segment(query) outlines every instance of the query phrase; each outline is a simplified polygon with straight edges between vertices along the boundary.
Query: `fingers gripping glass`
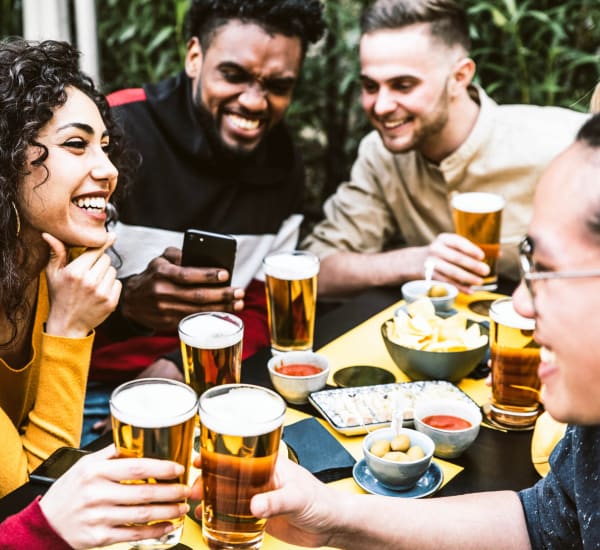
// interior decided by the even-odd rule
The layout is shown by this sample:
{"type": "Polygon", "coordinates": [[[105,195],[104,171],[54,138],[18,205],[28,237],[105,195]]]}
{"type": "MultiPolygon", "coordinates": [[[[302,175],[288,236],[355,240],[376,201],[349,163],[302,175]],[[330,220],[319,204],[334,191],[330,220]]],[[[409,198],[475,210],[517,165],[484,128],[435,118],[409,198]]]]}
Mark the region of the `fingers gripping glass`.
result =
{"type": "Polygon", "coordinates": [[[537,271],[535,263],[533,259],[534,247],[534,243],[529,237],[525,237],[519,245],[519,257],[524,280],[530,295],[533,297],[532,281],[540,280],[559,279],[586,278],[600,277],[600,270],[576,271],[537,271]]]}

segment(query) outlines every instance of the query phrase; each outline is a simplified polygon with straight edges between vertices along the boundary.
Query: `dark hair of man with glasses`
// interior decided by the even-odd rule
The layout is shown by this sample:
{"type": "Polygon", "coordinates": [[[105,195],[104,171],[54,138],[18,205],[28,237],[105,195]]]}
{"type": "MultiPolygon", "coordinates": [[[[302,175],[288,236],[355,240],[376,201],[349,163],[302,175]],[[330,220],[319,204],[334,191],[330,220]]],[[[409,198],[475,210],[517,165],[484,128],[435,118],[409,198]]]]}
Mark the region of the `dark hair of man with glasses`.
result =
{"type": "Polygon", "coordinates": [[[543,173],[537,186],[528,236],[535,247],[527,254],[537,273],[588,273],[578,278],[558,277],[532,280],[536,308],[523,284],[518,287],[513,297],[517,311],[536,320],[535,338],[542,348],[539,374],[543,384],[542,394],[546,408],[557,420],[570,423],[564,436],[550,457],[551,471],[533,487],[519,492],[499,491],[420,500],[392,499],[376,495],[341,494],[333,488],[321,483],[300,466],[282,458],[277,465],[277,487],[274,491],[255,496],[251,504],[252,513],[258,517],[268,517],[267,529],[273,535],[290,543],[351,549],[376,548],[463,549],[528,549],[597,548],[600,537],[600,382],[600,326],[596,320],[600,305],[600,235],[600,115],[595,115],[580,130],[574,143],[554,159],[543,173]]]}

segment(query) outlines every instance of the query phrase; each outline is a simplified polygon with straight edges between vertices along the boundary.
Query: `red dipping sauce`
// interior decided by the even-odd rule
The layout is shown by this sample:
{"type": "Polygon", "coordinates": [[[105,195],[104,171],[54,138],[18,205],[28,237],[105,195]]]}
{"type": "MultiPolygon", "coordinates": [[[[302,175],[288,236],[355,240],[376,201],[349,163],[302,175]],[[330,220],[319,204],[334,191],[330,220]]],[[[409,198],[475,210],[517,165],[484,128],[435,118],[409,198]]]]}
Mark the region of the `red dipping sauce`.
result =
{"type": "Polygon", "coordinates": [[[420,421],[434,428],[436,428],[451,431],[456,431],[466,429],[472,426],[470,422],[462,418],[451,415],[440,415],[433,415],[425,417],[420,421]]]}
{"type": "Polygon", "coordinates": [[[292,376],[307,376],[316,374],[321,372],[323,370],[316,365],[310,364],[282,364],[275,367],[275,371],[281,374],[292,376]]]}

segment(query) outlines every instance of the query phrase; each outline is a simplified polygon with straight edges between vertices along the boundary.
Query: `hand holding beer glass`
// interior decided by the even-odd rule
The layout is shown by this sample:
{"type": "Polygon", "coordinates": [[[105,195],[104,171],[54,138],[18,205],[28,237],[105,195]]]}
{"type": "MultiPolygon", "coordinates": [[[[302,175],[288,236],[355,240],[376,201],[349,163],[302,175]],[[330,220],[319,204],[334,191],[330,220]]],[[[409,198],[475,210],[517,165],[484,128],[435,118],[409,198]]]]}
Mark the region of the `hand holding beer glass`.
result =
{"type": "Polygon", "coordinates": [[[255,495],[272,489],[275,464],[277,457],[286,407],[282,398],[274,392],[261,387],[243,384],[229,384],[208,389],[200,398],[199,411],[201,427],[200,447],[203,491],[202,514],[202,534],[209,548],[225,550],[234,548],[259,549],[262,542],[266,520],[257,518],[250,513],[250,500],[255,495]]]}
{"type": "Polygon", "coordinates": [[[534,338],[535,320],[523,317],[514,310],[511,297],[494,300],[490,309],[490,341],[491,351],[492,397],[490,412],[492,420],[504,426],[514,429],[529,429],[533,426],[540,411],[539,394],[541,383],[537,373],[540,360],[540,349],[534,338]]]}
{"type": "Polygon", "coordinates": [[[243,321],[235,315],[223,312],[203,312],[190,315],[181,320],[178,327],[184,366],[185,381],[200,395],[206,390],[217,385],[240,382],[241,372],[243,321]]]}
{"type": "Polygon", "coordinates": [[[485,254],[484,262],[489,266],[490,270],[488,276],[484,278],[484,284],[473,289],[476,290],[495,290],[497,286],[497,260],[500,248],[501,218],[505,202],[502,196],[492,193],[470,192],[454,194],[451,201],[455,231],[459,235],[468,239],[482,249],[485,254]]]}
{"type": "MultiPolygon", "coordinates": [[[[114,444],[120,457],[153,458],[172,460],[184,466],[185,470],[181,478],[172,480],[175,483],[187,484],[192,455],[192,447],[198,400],[198,396],[192,388],[178,381],[157,378],[135,379],[123,384],[113,391],[110,401],[114,444]]],[[[144,550],[169,548],[178,544],[183,530],[183,518],[178,518],[174,523],[181,524],[178,528],[159,539],[149,539],[130,543],[132,548],[138,548],[144,550]]],[[[123,480],[122,483],[140,483],[140,481],[131,481],[123,480]]],[[[148,479],[145,483],[156,483],[156,480],[148,479]]]]}
{"type": "Polygon", "coordinates": [[[268,319],[271,337],[271,347],[273,354],[291,351],[311,351],[313,346],[314,325],[316,312],[317,284],[317,277],[319,270],[319,259],[311,253],[306,251],[290,251],[274,253],[266,257],[263,262],[268,313],[268,319]]]}

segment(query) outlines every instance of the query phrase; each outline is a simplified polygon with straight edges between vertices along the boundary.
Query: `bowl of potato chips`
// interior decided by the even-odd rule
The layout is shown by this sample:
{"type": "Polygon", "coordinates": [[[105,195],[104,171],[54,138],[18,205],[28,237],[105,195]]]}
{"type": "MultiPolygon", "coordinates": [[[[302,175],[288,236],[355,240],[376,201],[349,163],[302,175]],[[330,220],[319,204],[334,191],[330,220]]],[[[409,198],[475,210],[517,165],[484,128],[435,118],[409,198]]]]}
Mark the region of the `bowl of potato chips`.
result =
{"type": "Polygon", "coordinates": [[[488,330],[486,326],[470,319],[462,312],[451,315],[439,316],[429,298],[423,297],[396,310],[393,318],[384,322],[381,327],[381,333],[386,347],[391,357],[399,368],[412,380],[424,380],[437,379],[457,382],[470,373],[485,358],[488,348],[488,330]]]}

